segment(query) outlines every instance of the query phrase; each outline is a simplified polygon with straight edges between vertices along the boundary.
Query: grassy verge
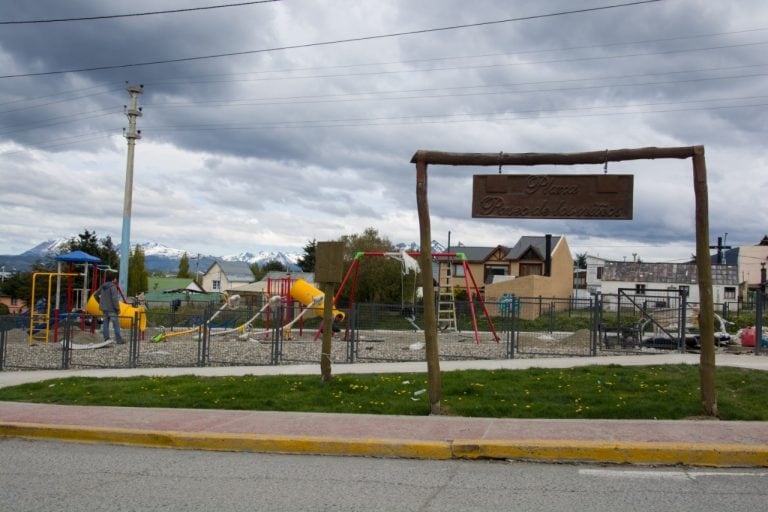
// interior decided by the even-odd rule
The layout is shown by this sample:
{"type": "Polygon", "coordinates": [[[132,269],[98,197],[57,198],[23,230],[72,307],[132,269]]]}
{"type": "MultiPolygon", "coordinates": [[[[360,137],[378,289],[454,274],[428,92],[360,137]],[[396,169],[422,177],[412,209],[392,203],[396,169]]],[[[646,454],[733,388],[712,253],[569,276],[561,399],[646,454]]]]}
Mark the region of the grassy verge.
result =
{"type": "MultiPolygon", "coordinates": [[[[330,384],[322,385],[318,376],[287,376],[80,378],[57,379],[0,389],[0,400],[63,404],[256,410],[414,415],[425,415],[428,411],[425,374],[382,374],[378,375],[336,375],[330,384]]],[[[445,372],[442,377],[442,405],[448,414],[473,417],[627,419],[680,419],[700,415],[698,367],[686,365],[640,367],[596,366],[568,369],[547,369],[445,372]]],[[[723,367],[718,369],[716,378],[720,418],[726,420],[768,420],[768,403],[765,399],[768,382],[768,372],[723,367]]]]}

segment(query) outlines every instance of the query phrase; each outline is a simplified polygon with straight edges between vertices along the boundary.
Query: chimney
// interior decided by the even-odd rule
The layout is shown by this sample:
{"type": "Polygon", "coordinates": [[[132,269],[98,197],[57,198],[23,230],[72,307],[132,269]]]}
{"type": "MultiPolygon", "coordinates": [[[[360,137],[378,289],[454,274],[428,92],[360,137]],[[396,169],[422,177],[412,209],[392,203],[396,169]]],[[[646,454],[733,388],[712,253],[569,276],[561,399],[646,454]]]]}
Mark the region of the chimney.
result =
{"type": "Polygon", "coordinates": [[[552,234],[545,234],[545,261],[544,276],[551,276],[551,271],[552,261],[551,257],[552,245],[552,234]]]}

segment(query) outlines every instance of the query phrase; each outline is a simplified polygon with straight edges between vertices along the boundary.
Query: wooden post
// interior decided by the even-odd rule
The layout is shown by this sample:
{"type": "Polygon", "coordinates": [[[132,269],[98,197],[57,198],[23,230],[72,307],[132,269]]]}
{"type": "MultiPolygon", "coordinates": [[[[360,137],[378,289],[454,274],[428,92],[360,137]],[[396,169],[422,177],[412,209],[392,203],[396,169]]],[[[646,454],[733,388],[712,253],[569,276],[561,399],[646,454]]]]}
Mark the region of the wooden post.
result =
{"type": "Polygon", "coordinates": [[[417,176],[417,184],[416,188],[418,213],[420,225],[420,259],[421,273],[423,277],[424,329],[428,379],[428,397],[430,405],[430,414],[437,415],[441,414],[441,381],[437,335],[437,322],[436,318],[434,285],[432,279],[431,224],[428,202],[427,183],[427,163],[423,160],[418,160],[416,164],[417,176]]]}
{"type": "Polygon", "coordinates": [[[431,240],[430,221],[427,197],[427,168],[428,164],[462,166],[485,166],[516,165],[520,166],[602,164],[615,161],[650,159],[693,159],[694,188],[696,201],[696,258],[700,295],[700,332],[702,344],[700,368],[701,401],[706,415],[717,416],[715,386],[714,319],[711,264],[709,249],[708,195],[703,145],[659,148],[653,147],[630,149],[604,150],[574,153],[455,153],[424,150],[417,150],[410,162],[416,164],[417,176],[417,202],[420,225],[422,275],[428,277],[424,281],[425,340],[429,377],[429,395],[432,414],[440,414],[440,382],[434,295],[434,288],[431,279],[431,240]]]}
{"type": "Polygon", "coordinates": [[[695,200],[696,239],[696,259],[700,302],[699,325],[701,349],[700,358],[700,396],[704,414],[710,416],[717,416],[717,406],[715,386],[714,314],[712,283],[712,266],[709,248],[708,191],[704,150],[704,146],[694,146],[693,169],[695,200]]]}
{"type": "Polygon", "coordinates": [[[331,356],[333,331],[332,327],[333,323],[333,306],[334,288],[333,283],[322,283],[322,290],[325,297],[323,307],[323,328],[321,348],[321,358],[320,362],[321,370],[321,380],[324,384],[330,382],[332,378],[332,373],[331,356]]]}

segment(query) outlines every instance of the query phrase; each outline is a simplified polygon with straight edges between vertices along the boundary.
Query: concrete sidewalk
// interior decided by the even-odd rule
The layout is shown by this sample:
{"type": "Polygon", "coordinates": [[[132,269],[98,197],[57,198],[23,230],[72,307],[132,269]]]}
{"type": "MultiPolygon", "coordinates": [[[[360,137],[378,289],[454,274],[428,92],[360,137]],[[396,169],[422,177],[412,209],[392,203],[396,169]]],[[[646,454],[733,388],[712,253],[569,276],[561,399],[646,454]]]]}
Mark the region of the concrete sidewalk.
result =
{"type": "MultiPolygon", "coordinates": [[[[425,416],[394,416],[109,407],[67,406],[4,402],[0,404],[0,436],[110,443],[185,449],[442,459],[511,459],[556,462],[585,461],[589,462],[734,467],[768,467],[768,422],[724,422],[713,420],[661,421],[613,420],[530,420],[425,416]]],[[[320,374],[317,365],[302,366],[59,371],[33,372],[0,372],[0,387],[44,379],[77,375],[106,376],[198,374],[203,375],[289,374],[320,374]]],[[[443,362],[440,369],[558,367],[597,364],[699,364],[697,355],[670,354],[662,356],[639,356],[602,358],[443,362]]],[[[334,365],[334,373],[425,372],[425,363],[334,365]]],[[[718,355],[717,364],[768,370],[768,357],[718,355]]]]}

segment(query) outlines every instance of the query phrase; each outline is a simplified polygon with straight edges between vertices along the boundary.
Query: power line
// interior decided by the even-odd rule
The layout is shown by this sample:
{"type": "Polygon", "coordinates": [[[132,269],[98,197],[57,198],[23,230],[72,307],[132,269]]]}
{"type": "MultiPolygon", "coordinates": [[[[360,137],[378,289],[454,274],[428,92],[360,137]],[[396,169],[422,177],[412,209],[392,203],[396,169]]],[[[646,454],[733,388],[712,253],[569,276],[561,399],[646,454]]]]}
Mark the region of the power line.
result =
{"type": "Polygon", "coordinates": [[[190,131],[262,129],[275,128],[327,128],[424,124],[515,121],[530,119],[540,119],[549,120],[553,119],[599,117],[644,114],[742,108],[760,108],[768,106],[768,101],[748,104],[689,107],[673,109],[656,109],[636,111],[585,113],[541,116],[546,113],[571,111],[573,112],[603,109],[623,109],[721,101],[762,100],[768,96],[754,96],[737,98],[714,98],[673,102],[663,102],[640,104],[541,109],[536,109],[505,113],[494,112],[459,114],[449,114],[355,118],[265,122],[255,124],[229,125],[224,124],[147,126],[144,132],[159,131],[190,131]],[[461,117],[473,117],[473,119],[456,119],[461,117]]]}
{"type": "MultiPolygon", "coordinates": [[[[257,75],[281,73],[291,73],[301,71],[313,71],[333,69],[344,69],[360,67],[400,65],[451,60],[474,59],[493,57],[509,57],[522,55],[571,51],[576,50],[603,49],[608,47],[625,46],[707,38],[767,31],[768,27],[759,28],[745,29],[734,31],[707,33],[676,37],[604,43],[597,45],[587,45],[567,47],[550,48],[468,55],[456,55],[395,61],[384,61],[334,65],[330,66],[314,66],[234,73],[221,73],[202,75],[195,75],[185,78],[164,80],[151,82],[152,85],[183,83],[202,83],[223,82],[227,80],[215,80],[211,81],[197,80],[199,78],[212,77],[234,77],[246,75],[257,75]]],[[[307,75],[298,78],[349,76],[360,76],[357,74],[337,75],[307,75]]],[[[550,61],[527,61],[525,64],[546,63],[550,61]]],[[[434,68],[438,70],[449,69],[467,69],[456,67],[454,68],[434,68]]],[[[711,47],[713,48],[729,48],[730,46],[711,47]]],[[[281,78],[267,78],[264,80],[280,79],[281,78]]],[[[679,50],[682,52],[699,50],[679,50]]],[[[239,79],[232,81],[243,81],[239,79]]]]}
{"type": "MultiPolygon", "coordinates": [[[[768,45],[768,41],[759,41],[755,42],[726,45],[709,46],[693,48],[619,54],[590,57],[580,57],[556,59],[533,61],[521,61],[510,63],[497,63],[467,66],[457,66],[381,71],[368,71],[353,73],[347,73],[316,75],[284,76],[231,80],[217,80],[219,79],[192,82],[175,80],[170,80],[151,82],[152,85],[181,83],[185,84],[192,83],[215,83],[241,81],[255,82],[260,81],[294,80],[324,78],[337,78],[367,76],[388,75],[411,73],[481,69],[522,66],[541,64],[552,64],[584,62],[665,55],[710,51],[768,45]]],[[[274,73],[276,71],[258,72],[258,74],[274,73]]]]}
{"type": "Polygon", "coordinates": [[[208,10],[251,5],[276,2],[281,0],[257,0],[259,1],[242,2],[238,3],[180,9],[124,14],[83,17],[33,20],[11,21],[0,21],[0,25],[42,24],[64,22],[99,20],[121,18],[145,16],[196,11],[208,10]]]}
{"type": "Polygon", "coordinates": [[[0,79],[50,75],[119,69],[153,65],[186,62],[245,55],[340,44],[354,42],[358,42],[446,31],[516,22],[575,14],[579,14],[659,2],[665,0],[638,0],[631,2],[604,6],[513,18],[425,29],[367,36],[276,47],[266,49],[250,50],[191,57],[115,65],[99,66],[86,68],[6,75],[1,75],[0,79]]]}
{"type": "Polygon", "coordinates": [[[714,81],[764,77],[767,73],[754,73],[724,76],[687,78],[662,81],[574,86],[477,92],[451,92],[444,94],[429,94],[439,91],[463,91],[474,89],[508,88],[533,85],[537,85],[604,80],[611,80],[696,72],[714,70],[714,71],[755,67],[763,67],[767,65],[747,65],[730,67],[671,72],[608,76],[585,78],[499,84],[411,89],[308,96],[293,96],[258,98],[247,98],[232,100],[213,100],[166,103],[148,103],[144,106],[156,108],[175,108],[198,107],[202,105],[211,105],[219,107],[266,106],[331,103],[345,103],[359,101],[393,101],[419,99],[436,99],[456,97],[483,96],[493,96],[515,94],[530,94],[584,90],[603,89],[617,87],[643,87],[714,81]],[[409,96],[385,96],[396,94],[413,94],[409,96]]]}

